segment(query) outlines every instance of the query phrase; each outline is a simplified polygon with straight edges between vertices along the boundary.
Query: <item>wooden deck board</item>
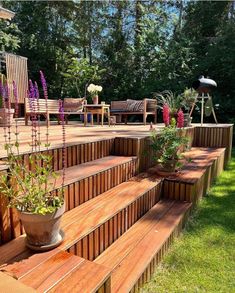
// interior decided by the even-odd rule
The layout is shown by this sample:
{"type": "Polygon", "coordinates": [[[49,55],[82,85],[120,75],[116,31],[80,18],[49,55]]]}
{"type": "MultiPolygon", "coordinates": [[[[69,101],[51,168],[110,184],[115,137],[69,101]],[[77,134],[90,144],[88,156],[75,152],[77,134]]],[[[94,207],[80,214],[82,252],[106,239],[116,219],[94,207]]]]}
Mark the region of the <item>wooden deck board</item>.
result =
{"type": "Polygon", "coordinates": [[[114,269],[118,266],[122,259],[124,259],[128,254],[143,238],[156,224],[168,211],[174,204],[175,202],[171,200],[163,200],[158,203],[146,214],[124,234],[105,251],[95,260],[96,263],[105,265],[110,268],[114,269]]]}
{"type": "Polygon", "coordinates": [[[112,292],[125,293],[130,291],[136,283],[142,274],[146,267],[147,268],[151,261],[164,244],[174,230],[180,222],[184,215],[186,211],[190,208],[191,204],[187,203],[175,203],[175,204],[160,221],[159,220],[153,228],[147,234],[132,250],[120,263],[118,267],[112,273],[112,284],[111,288],[112,292]]]}
{"type": "MultiPolygon", "coordinates": [[[[65,169],[65,178],[64,185],[68,185],[75,182],[99,173],[110,169],[117,166],[136,160],[136,157],[113,156],[112,156],[109,156],[89,162],[84,163],[79,165],[73,166],[65,169]]],[[[62,171],[57,171],[58,176],[59,176],[54,187],[55,188],[60,188],[62,184],[62,171]]]]}
{"type": "Polygon", "coordinates": [[[190,159],[190,162],[185,164],[180,171],[176,175],[170,176],[167,177],[166,180],[178,182],[184,182],[190,184],[195,184],[195,183],[206,171],[208,167],[212,165],[215,160],[225,152],[225,148],[192,148],[191,150],[184,153],[184,155],[186,159],[190,159]]]}
{"type": "MultiPolygon", "coordinates": [[[[62,228],[64,231],[66,236],[64,242],[58,247],[62,250],[66,250],[72,246],[91,232],[97,229],[101,224],[106,222],[115,215],[129,205],[148,191],[157,186],[161,183],[161,180],[155,176],[148,177],[148,174],[142,174],[135,177],[131,180],[111,189],[103,194],[64,214],[62,221],[62,228]]],[[[0,263],[3,265],[9,262],[11,263],[7,269],[6,265],[3,269],[8,270],[9,268],[9,273],[16,274],[15,266],[11,264],[17,261],[24,260],[28,250],[25,246],[25,236],[20,236],[20,237],[0,247],[0,256],[1,254],[0,263]]],[[[21,275],[22,274],[16,262],[17,274],[21,275]]]]}

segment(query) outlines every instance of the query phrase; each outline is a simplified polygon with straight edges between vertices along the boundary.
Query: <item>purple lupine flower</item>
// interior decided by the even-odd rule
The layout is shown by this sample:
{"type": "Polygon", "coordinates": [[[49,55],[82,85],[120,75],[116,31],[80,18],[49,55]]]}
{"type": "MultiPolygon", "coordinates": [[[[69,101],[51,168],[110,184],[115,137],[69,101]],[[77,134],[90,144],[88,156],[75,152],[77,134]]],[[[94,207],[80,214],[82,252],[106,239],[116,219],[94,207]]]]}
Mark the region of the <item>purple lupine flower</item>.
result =
{"type": "Polygon", "coordinates": [[[13,93],[15,104],[15,116],[18,117],[18,104],[19,106],[18,96],[17,87],[15,81],[13,81],[13,93]]]}
{"type": "MultiPolygon", "coordinates": [[[[66,160],[65,147],[66,143],[65,138],[66,137],[65,130],[65,124],[64,109],[63,102],[60,98],[59,103],[59,105],[60,121],[62,125],[62,139],[63,143],[62,158],[62,171],[63,169],[62,178],[62,187],[64,187],[65,176],[66,160]]],[[[62,188],[62,192],[64,191],[62,188]]]]}
{"type": "Polygon", "coordinates": [[[44,97],[47,101],[48,98],[48,93],[46,80],[42,71],[40,71],[40,76],[43,89],[44,97]]]}
{"type": "MultiPolygon", "coordinates": [[[[42,71],[40,71],[40,76],[43,89],[43,90],[45,101],[47,116],[47,120],[48,118],[48,96],[47,85],[46,80],[42,71]]],[[[49,142],[49,129],[48,124],[47,122],[46,131],[46,145],[45,145],[48,151],[50,143],[49,142]]]]}
{"type": "Polygon", "coordinates": [[[31,79],[29,81],[29,88],[30,98],[33,99],[35,98],[35,91],[33,83],[31,79]]]}
{"type": "Polygon", "coordinates": [[[34,84],[35,98],[38,100],[40,98],[38,86],[37,82],[35,80],[34,84]]]}

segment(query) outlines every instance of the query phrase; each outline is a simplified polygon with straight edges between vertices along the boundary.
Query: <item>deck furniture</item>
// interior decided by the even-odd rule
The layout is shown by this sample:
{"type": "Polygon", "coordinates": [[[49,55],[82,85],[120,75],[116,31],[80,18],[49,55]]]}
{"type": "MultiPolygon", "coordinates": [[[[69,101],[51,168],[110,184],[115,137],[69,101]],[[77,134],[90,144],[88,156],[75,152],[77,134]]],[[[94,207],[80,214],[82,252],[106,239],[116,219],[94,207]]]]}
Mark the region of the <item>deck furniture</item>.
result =
{"type": "MultiPolygon", "coordinates": [[[[92,115],[92,126],[93,124],[93,115],[96,114],[97,116],[97,123],[99,123],[99,115],[101,115],[101,124],[103,127],[104,121],[104,116],[107,116],[109,125],[110,127],[110,105],[106,104],[87,104],[85,105],[84,106],[84,113],[91,113],[92,115]]],[[[86,126],[87,122],[88,121],[84,119],[84,126],[86,126]]]]}
{"type": "MultiPolygon", "coordinates": [[[[60,110],[59,112],[60,106],[60,100],[42,99],[32,99],[26,98],[25,101],[25,125],[28,125],[28,121],[30,116],[33,114],[37,115],[42,115],[46,118],[46,122],[49,127],[50,124],[50,116],[51,114],[56,115],[59,124],[60,110]]],[[[64,101],[63,105],[64,109],[64,115],[66,123],[67,125],[68,123],[68,115],[84,114],[84,121],[87,121],[87,116],[88,112],[84,113],[83,110],[84,105],[86,101],[83,99],[81,99],[65,98],[64,101]]]]}
{"type": "Polygon", "coordinates": [[[157,119],[157,100],[155,99],[146,99],[148,98],[141,100],[131,100],[129,99],[125,101],[112,101],[111,104],[111,115],[115,115],[118,116],[117,122],[118,121],[120,121],[122,116],[124,116],[125,122],[126,125],[127,123],[127,117],[130,115],[139,115],[139,114],[143,115],[143,122],[146,126],[147,115],[153,115],[154,117],[154,122],[156,125],[157,119]]]}

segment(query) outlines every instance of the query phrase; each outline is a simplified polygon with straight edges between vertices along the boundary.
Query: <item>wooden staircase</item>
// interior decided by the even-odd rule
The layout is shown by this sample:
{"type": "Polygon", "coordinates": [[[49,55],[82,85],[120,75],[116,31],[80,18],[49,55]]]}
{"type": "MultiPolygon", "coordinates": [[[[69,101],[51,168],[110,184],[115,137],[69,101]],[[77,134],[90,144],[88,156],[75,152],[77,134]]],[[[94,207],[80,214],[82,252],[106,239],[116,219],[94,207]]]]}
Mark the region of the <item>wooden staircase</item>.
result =
{"type": "MultiPolygon", "coordinates": [[[[59,247],[51,251],[42,253],[35,253],[25,247],[25,237],[20,224],[14,213],[8,212],[15,217],[11,224],[14,228],[14,239],[0,247],[0,270],[20,283],[37,292],[136,292],[141,285],[149,279],[155,267],[161,260],[173,240],[181,231],[192,208],[208,189],[213,180],[223,169],[225,149],[194,148],[185,155],[192,158],[177,175],[165,178],[157,176],[147,172],[139,173],[138,165],[140,158],[132,153],[128,156],[105,152],[105,156],[92,157],[90,154],[87,161],[80,160],[77,165],[71,163],[65,173],[65,199],[67,208],[62,220],[62,228],[65,234],[65,239],[59,247]]],[[[52,192],[56,193],[61,186],[61,180],[58,181],[52,192]]],[[[0,293],[4,285],[0,281],[0,293]]]]}

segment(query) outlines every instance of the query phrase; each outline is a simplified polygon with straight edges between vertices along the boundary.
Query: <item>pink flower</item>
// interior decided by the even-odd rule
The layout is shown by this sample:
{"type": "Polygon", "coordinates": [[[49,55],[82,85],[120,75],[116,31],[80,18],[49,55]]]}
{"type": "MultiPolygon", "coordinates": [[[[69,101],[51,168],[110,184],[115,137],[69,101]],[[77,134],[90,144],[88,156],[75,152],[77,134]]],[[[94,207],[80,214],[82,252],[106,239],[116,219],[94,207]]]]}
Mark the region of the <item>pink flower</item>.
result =
{"type": "Polygon", "coordinates": [[[168,105],[166,103],[163,107],[163,121],[166,126],[168,126],[170,122],[170,110],[168,105]]]}
{"type": "Polygon", "coordinates": [[[177,114],[177,127],[179,128],[183,128],[184,126],[184,115],[182,110],[180,109],[177,114]]]}

